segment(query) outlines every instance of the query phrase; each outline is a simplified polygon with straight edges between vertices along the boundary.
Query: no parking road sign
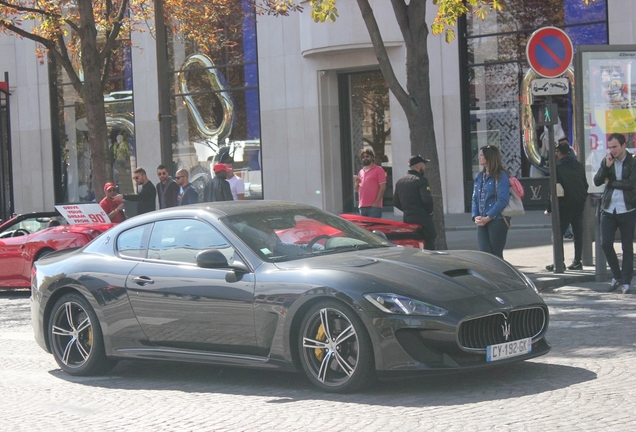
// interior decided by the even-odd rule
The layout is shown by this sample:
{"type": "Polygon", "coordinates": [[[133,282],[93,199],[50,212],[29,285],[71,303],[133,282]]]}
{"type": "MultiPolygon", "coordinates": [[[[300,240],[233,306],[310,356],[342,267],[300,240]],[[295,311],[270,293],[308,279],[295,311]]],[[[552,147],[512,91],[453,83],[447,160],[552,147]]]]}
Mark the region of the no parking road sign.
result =
{"type": "Polygon", "coordinates": [[[571,40],[564,31],[555,27],[544,27],[534,32],[528,41],[526,48],[526,54],[528,62],[534,71],[546,78],[555,78],[565,73],[572,61],[573,57],[573,48],[571,40]]]}

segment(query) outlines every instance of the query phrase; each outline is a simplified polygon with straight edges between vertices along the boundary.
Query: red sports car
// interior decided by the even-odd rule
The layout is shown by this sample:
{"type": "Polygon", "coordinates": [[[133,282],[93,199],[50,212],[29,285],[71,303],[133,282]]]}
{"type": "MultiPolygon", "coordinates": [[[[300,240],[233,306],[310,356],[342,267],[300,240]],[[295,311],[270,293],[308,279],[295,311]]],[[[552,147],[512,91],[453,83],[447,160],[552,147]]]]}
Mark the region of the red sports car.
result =
{"type": "MultiPolygon", "coordinates": [[[[395,244],[423,249],[425,246],[425,241],[422,236],[421,227],[416,224],[411,224],[383,219],[367,217],[354,214],[340,214],[341,217],[355,224],[364,229],[375,233],[385,237],[395,244]]],[[[292,230],[276,230],[277,235],[284,241],[291,244],[303,244],[314,240],[309,244],[320,243],[331,237],[338,237],[343,234],[335,228],[317,224],[315,221],[305,220],[295,221],[295,228],[292,230]]]]}
{"type": "Polygon", "coordinates": [[[30,288],[31,270],[33,262],[44,255],[57,250],[83,246],[114,225],[110,223],[96,224],[68,225],[65,219],[57,212],[37,212],[15,216],[0,225],[0,289],[15,288],[30,288]]]}
{"type": "Polygon", "coordinates": [[[422,235],[421,226],[416,224],[411,224],[390,220],[367,217],[354,214],[341,214],[340,216],[369,231],[382,233],[392,242],[399,245],[424,249],[425,245],[425,241],[422,235]]]}

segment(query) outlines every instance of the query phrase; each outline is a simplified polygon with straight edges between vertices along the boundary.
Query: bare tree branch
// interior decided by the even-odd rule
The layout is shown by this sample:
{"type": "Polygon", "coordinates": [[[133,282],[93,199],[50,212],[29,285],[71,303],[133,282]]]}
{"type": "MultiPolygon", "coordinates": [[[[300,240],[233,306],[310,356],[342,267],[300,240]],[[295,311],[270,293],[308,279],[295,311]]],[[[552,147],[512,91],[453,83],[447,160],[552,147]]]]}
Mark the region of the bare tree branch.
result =
{"type": "Polygon", "coordinates": [[[6,2],[5,0],[0,0],[0,4],[8,8],[13,9],[20,12],[29,13],[33,13],[48,17],[51,17],[59,19],[63,22],[70,26],[73,30],[77,30],[77,25],[68,19],[64,19],[62,15],[55,13],[48,12],[42,9],[39,9],[22,6],[6,2]]]}
{"type": "Polygon", "coordinates": [[[114,24],[107,39],[106,43],[102,49],[100,54],[103,59],[109,57],[114,47],[122,26],[122,22],[124,18],[126,11],[128,8],[129,0],[123,0],[120,7],[118,14],[114,20],[114,24]]]}
{"type": "Polygon", "coordinates": [[[57,45],[60,51],[53,54],[59,54],[56,58],[61,64],[64,68],[70,80],[72,85],[79,95],[81,95],[83,91],[83,84],[78,75],[77,76],[77,72],[73,66],[68,52],[66,46],[63,35],[59,34],[58,37],[57,45]]]}
{"type": "Polygon", "coordinates": [[[56,17],[61,19],[61,16],[58,14],[54,14],[41,9],[32,8],[9,3],[3,0],[0,0],[0,4],[8,8],[13,9],[17,11],[29,13],[33,13],[41,15],[46,16],[56,17]]]}
{"type": "Polygon", "coordinates": [[[407,18],[408,8],[404,0],[391,0],[392,5],[397,22],[400,29],[405,42],[410,40],[409,22],[407,18]]]}
{"type": "Polygon", "coordinates": [[[3,27],[10,31],[15,33],[22,37],[39,43],[47,48],[47,49],[51,50],[55,48],[55,42],[40,36],[36,35],[30,33],[18,26],[9,23],[5,21],[0,23],[0,27],[3,27]]]}
{"type": "Polygon", "coordinates": [[[65,23],[71,27],[73,31],[77,32],[78,30],[79,32],[79,27],[72,21],[69,19],[65,19],[64,22],[65,23]]]}
{"type": "Polygon", "coordinates": [[[391,64],[376,20],[368,0],[357,0],[363,19],[368,29],[372,44],[382,72],[389,87],[404,110],[410,109],[411,99],[399,82],[395,74],[391,64]]]}

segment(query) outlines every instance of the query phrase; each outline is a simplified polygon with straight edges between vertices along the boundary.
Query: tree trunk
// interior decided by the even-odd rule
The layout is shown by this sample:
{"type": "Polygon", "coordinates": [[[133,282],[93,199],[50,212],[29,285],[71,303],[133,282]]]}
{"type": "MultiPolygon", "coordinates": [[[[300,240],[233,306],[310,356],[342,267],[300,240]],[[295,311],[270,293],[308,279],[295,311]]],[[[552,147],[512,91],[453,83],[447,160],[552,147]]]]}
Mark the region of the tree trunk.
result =
{"type": "Polygon", "coordinates": [[[84,77],[84,81],[80,95],[83,100],[87,116],[88,138],[92,164],[92,183],[90,187],[93,191],[98,202],[104,197],[103,186],[107,181],[112,180],[111,169],[111,162],[108,156],[108,132],[105,112],[102,77],[103,75],[104,61],[98,48],[97,39],[97,31],[95,25],[91,0],[81,0],[77,2],[80,15],[81,60],[84,77]]]}
{"type": "Polygon", "coordinates": [[[393,71],[379,29],[368,0],[357,0],[360,9],[371,39],[377,59],[388,86],[405,112],[410,131],[411,152],[431,160],[427,166],[426,173],[432,192],[435,210],[433,216],[437,236],[436,249],[447,249],[443,208],[443,200],[439,160],[436,143],[430,93],[429,62],[427,44],[428,30],[426,22],[426,0],[410,0],[408,6],[404,0],[391,0],[395,15],[405,41],[406,53],[406,91],[402,88],[393,71]]]}
{"type": "Polygon", "coordinates": [[[430,70],[427,40],[429,32],[426,22],[426,0],[411,1],[407,8],[408,34],[404,35],[406,46],[406,89],[411,98],[411,103],[405,109],[410,131],[411,150],[413,154],[419,154],[432,161],[427,165],[426,173],[431,189],[435,209],[433,217],[437,235],[437,249],[447,249],[445,233],[445,226],[440,166],[435,134],[430,88],[430,70]]]}

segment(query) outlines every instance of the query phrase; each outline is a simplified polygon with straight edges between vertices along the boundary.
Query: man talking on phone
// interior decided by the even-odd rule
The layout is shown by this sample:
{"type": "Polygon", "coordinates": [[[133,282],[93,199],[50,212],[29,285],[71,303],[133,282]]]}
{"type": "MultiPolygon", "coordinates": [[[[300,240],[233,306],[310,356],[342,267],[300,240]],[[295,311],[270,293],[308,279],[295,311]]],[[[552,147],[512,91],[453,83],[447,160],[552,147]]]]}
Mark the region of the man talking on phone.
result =
{"type": "Polygon", "coordinates": [[[594,185],[599,186],[605,184],[601,206],[601,244],[612,273],[613,277],[609,292],[614,291],[620,287],[623,294],[629,294],[633,275],[633,244],[636,219],[636,162],[631,153],[627,151],[625,136],[619,133],[613,133],[608,137],[607,146],[609,152],[602,161],[599,169],[594,178],[594,185]],[[622,246],[622,269],[619,264],[614,245],[615,232],[619,229],[622,246]]]}

